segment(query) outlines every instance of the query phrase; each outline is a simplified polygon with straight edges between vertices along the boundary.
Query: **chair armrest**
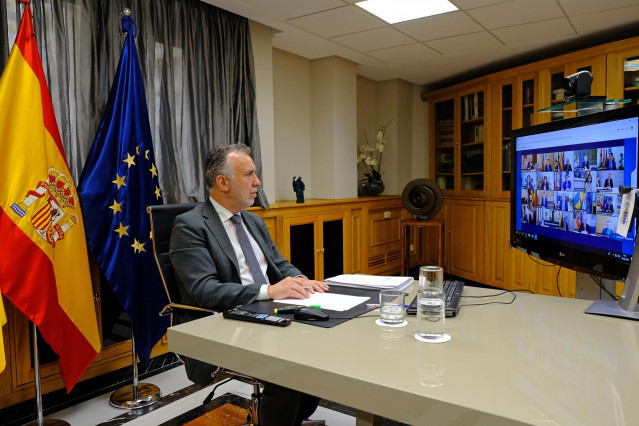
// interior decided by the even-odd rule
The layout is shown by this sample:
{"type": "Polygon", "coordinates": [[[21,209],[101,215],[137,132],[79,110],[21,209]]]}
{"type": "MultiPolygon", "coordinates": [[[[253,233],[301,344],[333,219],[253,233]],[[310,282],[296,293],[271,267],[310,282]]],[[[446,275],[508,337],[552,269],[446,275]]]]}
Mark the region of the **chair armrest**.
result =
{"type": "Polygon", "coordinates": [[[172,303],[168,303],[162,310],[159,314],[161,316],[171,315],[175,311],[187,311],[194,312],[202,314],[213,314],[217,313],[216,311],[204,308],[188,305],[172,303]]]}

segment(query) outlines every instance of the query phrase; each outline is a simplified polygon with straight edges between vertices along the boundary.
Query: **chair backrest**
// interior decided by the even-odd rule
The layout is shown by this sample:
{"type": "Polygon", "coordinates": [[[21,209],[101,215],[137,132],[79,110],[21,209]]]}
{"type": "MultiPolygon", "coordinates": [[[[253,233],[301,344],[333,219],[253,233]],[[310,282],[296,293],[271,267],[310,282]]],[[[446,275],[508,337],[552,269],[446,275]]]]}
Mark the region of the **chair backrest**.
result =
{"type": "Polygon", "coordinates": [[[179,215],[191,210],[201,203],[185,203],[183,204],[157,205],[149,206],[151,222],[152,241],[154,254],[168,298],[171,303],[180,303],[180,296],[173,269],[169,256],[170,238],[175,218],[179,215]]]}

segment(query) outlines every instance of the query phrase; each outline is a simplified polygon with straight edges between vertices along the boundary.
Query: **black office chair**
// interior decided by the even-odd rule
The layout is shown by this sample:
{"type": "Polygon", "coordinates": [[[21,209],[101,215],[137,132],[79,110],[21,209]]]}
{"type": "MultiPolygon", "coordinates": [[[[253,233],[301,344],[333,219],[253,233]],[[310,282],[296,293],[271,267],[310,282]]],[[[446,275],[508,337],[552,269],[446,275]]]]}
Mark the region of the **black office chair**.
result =
{"type": "MultiPolygon", "coordinates": [[[[173,268],[169,256],[170,239],[173,225],[176,217],[193,209],[199,203],[184,203],[186,204],[158,205],[147,207],[150,215],[153,249],[154,255],[169,302],[160,313],[160,316],[171,315],[171,325],[173,325],[173,313],[177,311],[186,311],[204,316],[218,313],[215,311],[195,306],[181,304],[179,291],[176,282],[173,268]]],[[[213,381],[216,385],[202,404],[206,404],[212,400],[215,390],[220,386],[231,380],[236,379],[253,386],[253,392],[247,420],[250,425],[259,426],[259,407],[261,399],[263,384],[252,377],[218,367],[212,375],[213,381]]]]}

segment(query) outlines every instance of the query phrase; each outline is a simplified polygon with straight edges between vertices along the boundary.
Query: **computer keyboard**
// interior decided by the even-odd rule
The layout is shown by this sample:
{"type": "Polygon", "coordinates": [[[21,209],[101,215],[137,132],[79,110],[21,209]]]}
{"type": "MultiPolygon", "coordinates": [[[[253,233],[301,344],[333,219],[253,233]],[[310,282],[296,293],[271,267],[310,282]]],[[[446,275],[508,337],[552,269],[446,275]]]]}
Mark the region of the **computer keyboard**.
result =
{"type": "MultiPolygon", "coordinates": [[[[460,305],[460,300],[464,286],[463,281],[445,281],[443,286],[445,295],[445,317],[453,317],[457,315],[460,305]]],[[[406,315],[416,315],[417,311],[417,294],[406,310],[406,315]]]]}

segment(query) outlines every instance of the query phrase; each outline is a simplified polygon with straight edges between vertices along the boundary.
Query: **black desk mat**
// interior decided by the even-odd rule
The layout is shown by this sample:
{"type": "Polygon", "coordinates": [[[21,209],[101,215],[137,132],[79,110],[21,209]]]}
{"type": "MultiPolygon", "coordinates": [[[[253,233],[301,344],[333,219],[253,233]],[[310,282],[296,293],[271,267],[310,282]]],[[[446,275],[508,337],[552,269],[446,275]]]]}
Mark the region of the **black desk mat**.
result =
{"type": "MultiPolygon", "coordinates": [[[[377,308],[375,307],[367,307],[366,304],[379,304],[379,290],[371,290],[355,288],[332,286],[330,290],[331,293],[359,296],[366,296],[370,299],[346,311],[337,311],[322,309],[329,314],[329,319],[324,321],[315,321],[297,320],[293,318],[293,313],[287,314],[276,314],[285,318],[289,318],[294,321],[325,328],[330,328],[377,308]]],[[[282,304],[271,301],[258,301],[240,307],[240,308],[251,312],[268,314],[273,315],[276,308],[282,308],[282,304]]]]}

